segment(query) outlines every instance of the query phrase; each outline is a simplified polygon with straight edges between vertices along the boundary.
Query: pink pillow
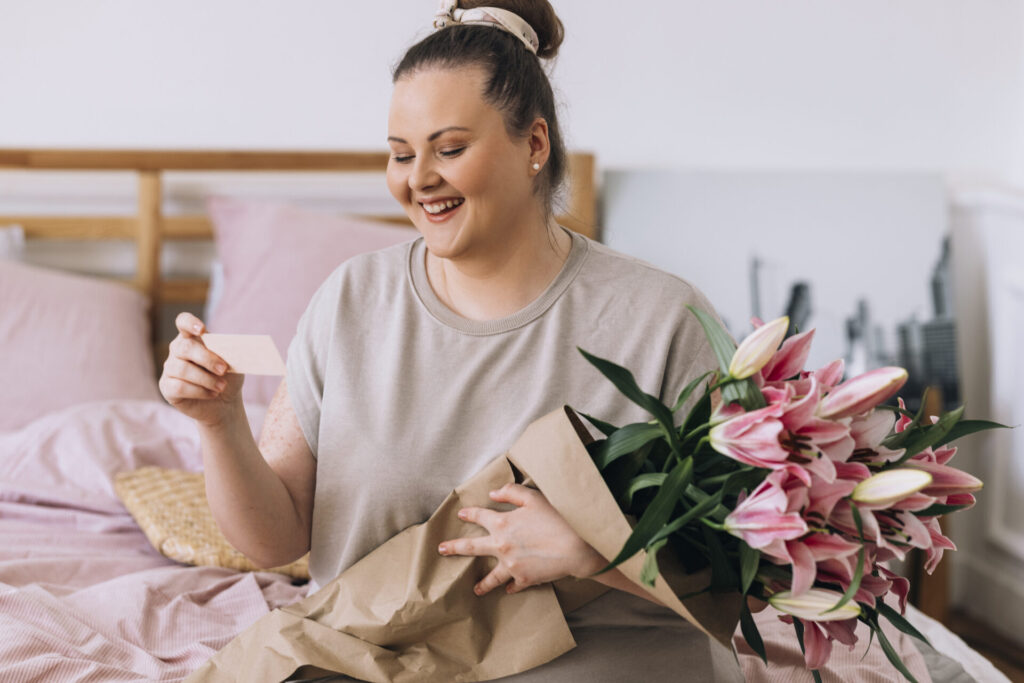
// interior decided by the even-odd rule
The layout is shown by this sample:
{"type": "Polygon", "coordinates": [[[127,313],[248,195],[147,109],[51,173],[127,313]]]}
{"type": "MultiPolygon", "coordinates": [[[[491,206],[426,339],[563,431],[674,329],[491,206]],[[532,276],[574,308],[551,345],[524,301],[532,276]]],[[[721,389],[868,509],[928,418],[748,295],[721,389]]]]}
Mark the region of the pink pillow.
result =
{"type": "MultiPolygon", "coordinates": [[[[355,255],[384,248],[415,238],[419,233],[413,229],[313,211],[278,202],[221,198],[209,199],[207,209],[213,223],[218,256],[223,265],[223,291],[206,323],[211,332],[271,335],[282,354],[286,354],[300,318],[315,290],[339,264],[355,255]]],[[[248,376],[243,386],[243,398],[246,402],[269,403],[281,381],[279,377],[248,376]]]]}
{"type": "Polygon", "coordinates": [[[0,430],[14,430],[49,412],[86,402],[111,399],[161,399],[156,382],[148,329],[146,297],[124,285],[8,261],[0,262],[0,430]]]}

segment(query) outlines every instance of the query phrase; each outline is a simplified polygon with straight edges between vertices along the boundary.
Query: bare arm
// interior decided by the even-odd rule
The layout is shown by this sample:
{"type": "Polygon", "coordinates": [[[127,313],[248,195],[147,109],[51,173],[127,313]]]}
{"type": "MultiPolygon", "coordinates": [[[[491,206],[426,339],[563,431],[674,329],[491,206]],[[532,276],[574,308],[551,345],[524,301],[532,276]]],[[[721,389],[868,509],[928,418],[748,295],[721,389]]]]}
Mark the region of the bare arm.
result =
{"type": "Polygon", "coordinates": [[[229,542],[258,565],[264,567],[280,566],[299,558],[309,549],[316,467],[314,459],[288,399],[286,381],[282,382],[269,408],[258,448],[252,436],[241,398],[242,375],[221,374],[216,367],[224,362],[204,346],[198,335],[203,329],[201,320],[189,314],[180,314],[177,321],[179,335],[171,345],[171,351],[159,387],[170,404],[196,421],[199,429],[206,481],[206,494],[216,522],[229,542]]]}

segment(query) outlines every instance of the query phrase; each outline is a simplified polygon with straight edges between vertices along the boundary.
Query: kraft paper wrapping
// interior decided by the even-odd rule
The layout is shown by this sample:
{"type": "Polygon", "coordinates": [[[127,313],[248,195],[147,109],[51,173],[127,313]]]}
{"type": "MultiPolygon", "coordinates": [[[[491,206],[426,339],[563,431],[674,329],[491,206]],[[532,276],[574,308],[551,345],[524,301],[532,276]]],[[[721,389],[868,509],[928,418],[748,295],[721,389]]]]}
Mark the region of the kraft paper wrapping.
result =
{"type": "MultiPolygon", "coordinates": [[[[338,673],[374,683],[403,683],[426,680],[462,682],[483,681],[516,674],[544,664],[576,646],[563,615],[606,591],[596,582],[567,579],[510,595],[499,589],[481,597],[474,594],[472,588],[493,567],[493,558],[440,556],[436,549],[442,540],[486,534],[484,529],[456,518],[459,509],[469,506],[495,507],[488,492],[516,480],[512,465],[540,490],[583,539],[609,559],[614,557],[632,531],[583,446],[589,436],[570,409],[556,411],[532,423],[509,450],[449,495],[429,519],[394,536],[308,598],[268,614],[238,636],[186,680],[190,683],[281,681],[297,675],[307,677],[338,673]]],[[[703,595],[682,604],[660,573],[653,588],[643,587],[656,598],[729,649],[739,613],[739,599],[703,595]]],[[[672,586],[679,595],[698,590],[709,584],[707,572],[687,575],[668,566],[672,586]]],[[[640,586],[642,554],[620,565],[620,571],[640,586]]]]}

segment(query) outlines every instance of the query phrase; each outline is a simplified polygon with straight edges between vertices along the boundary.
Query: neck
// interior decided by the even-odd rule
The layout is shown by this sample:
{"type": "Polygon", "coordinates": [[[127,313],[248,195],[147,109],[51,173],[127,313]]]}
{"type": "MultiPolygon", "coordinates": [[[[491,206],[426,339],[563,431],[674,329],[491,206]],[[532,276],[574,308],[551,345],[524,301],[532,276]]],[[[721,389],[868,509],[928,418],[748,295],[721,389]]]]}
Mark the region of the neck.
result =
{"type": "Polygon", "coordinates": [[[428,251],[426,255],[426,268],[430,285],[441,301],[457,314],[472,320],[493,320],[509,316],[524,308],[541,295],[559,273],[568,256],[573,238],[553,222],[550,227],[544,226],[487,253],[456,259],[438,258],[428,251]]]}

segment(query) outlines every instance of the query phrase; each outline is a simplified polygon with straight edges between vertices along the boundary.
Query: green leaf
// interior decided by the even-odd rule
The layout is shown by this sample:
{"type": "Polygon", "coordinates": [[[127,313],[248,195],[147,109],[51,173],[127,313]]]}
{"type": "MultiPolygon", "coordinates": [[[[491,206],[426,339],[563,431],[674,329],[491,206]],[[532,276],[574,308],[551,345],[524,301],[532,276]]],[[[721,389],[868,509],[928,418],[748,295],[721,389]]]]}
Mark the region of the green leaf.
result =
{"type": "Polygon", "coordinates": [[[682,515],[664,526],[651,538],[651,543],[666,538],[677,531],[681,529],[695,519],[703,516],[714,509],[718,505],[720,496],[715,496],[709,497],[700,502],[696,505],[688,510],[682,515]]]}
{"type": "Polygon", "coordinates": [[[948,435],[948,434],[963,415],[964,407],[961,407],[942,415],[937,423],[921,430],[904,445],[906,451],[900,459],[895,462],[894,467],[902,464],[918,453],[936,444],[948,435]]]}
{"type": "Polygon", "coordinates": [[[743,469],[732,474],[722,487],[722,498],[737,494],[744,489],[751,490],[760,484],[766,477],[768,473],[765,469],[754,468],[746,465],[743,469]]]}
{"type": "Polygon", "coordinates": [[[746,595],[750,588],[756,575],[760,562],[760,551],[751,547],[745,542],[741,540],[739,544],[741,584],[741,594],[746,595]]]}
{"type": "Polygon", "coordinates": [[[767,666],[767,660],[765,647],[761,636],[745,599],[741,601],[740,623],[742,636],[747,643],[751,648],[762,660],[767,666]]]}
{"type": "Polygon", "coordinates": [[[677,412],[689,398],[698,385],[706,379],[709,375],[713,374],[713,371],[709,371],[691,381],[681,392],[672,410],[673,414],[677,412]]]}
{"type": "Polygon", "coordinates": [[[906,427],[903,432],[893,434],[886,438],[883,444],[888,448],[896,450],[903,448],[923,419],[927,404],[928,389],[923,392],[919,410],[913,417],[910,423],[906,427]]]}
{"type": "Polygon", "coordinates": [[[946,515],[971,506],[969,504],[959,505],[933,504],[933,505],[923,510],[917,511],[913,511],[912,514],[921,517],[929,517],[946,515]]]}
{"type": "Polygon", "coordinates": [[[688,309],[697,317],[718,360],[723,376],[727,376],[732,358],[737,348],[733,339],[711,315],[689,304],[688,309]]]}
{"type": "Polygon", "coordinates": [[[939,447],[968,435],[979,432],[994,429],[1010,429],[1007,425],[985,420],[961,420],[938,442],[934,446],[939,447]]]}
{"type": "Polygon", "coordinates": [[[703,525],[702,530],[708,549],[712,572],[712,593],[730,592],[737,590],[739,580],[724,550],[719,534],[703,525]]]}
{"type": "MultiPolygon", "coordinates": [[[[824,612],[826,613],[837,610],[850,601],[859,589],[860,584],[862,580],[865,563],[865,552],[863,543],[858,552],[858,560],[856,569],[849,586],[839,602],[824,612]]],[[[854,511],[855,520],[859,521],[859,517],[855,506],[851,506],[854,511]]],[[[860,526],[858,523],[858,530],[860,526]]]]}
{"type": "Polygon", "coordinates": [[[877,622],[876,620],[871,626],[876,633],[879,641],[888,659],[893,665],[906,679],[912,683],[918,683],[907,668],[877,622]]]}
{"type": "Polygon", "coordinates": [[[676,465],[670,473],[654,498],[641,517],[632,533],[616,557],[604,568],[597,573],[603,573],[617,566],[649,544],[651,539],[664,525],[677,505],[682,492],[689,483],[693,476],[692,458],[688,457],[676,465]]]}
{"type": "Polygon", "coordinates": [[[607,436],[616,431],[618,427],[582,412],[578,411],[574,412],[588,420],[596,428],[606,436],[607,436]]]}
{"type": "Polygon", "coordinates": [[[930,645],[931,644],[926,637],[922,634],[905,618],[898,612],[880,599],[877,601],[878,607],[878,612],[889,620],[897,629],[930,645]]]}
{"type": "Polygon", "coordinates": [[[664,482],[668,475],[664,473],[645,473],[637,476],[631,481],[623,495],[622,506],[625,510],[631,507],[634,494],[638,491],[648,487],[661,486],[664,482]]]}
{"type": "Polygon", "coordinates": [[[584,357],[612,382],[626,397],[649,412],[661,425],[675,453],[679,453],[680,449],[672,412],[655,397],[644,392],[639,388],[633,375],[630,371],[610,361],[593,355],[577,347],[584,357]]]}
{"type": "Polygon", "coordinates": [[[611,433],[594,455],[594,462],[599,470],[603,470],[621,456],[634,452],[652,440],[662,436],[663,432],[659,425],[647,423],[637,423],[625,426],[611,433]]]}
{"type": "Polygon", "coordinates": [[[650,545],[647,549],[640,576],[642,582],[652,588],[655,584],[655,580],[658,574],[658,566],[656,556],[658,551],[667,543],[667,539],[663,539],[650,545]]]}

